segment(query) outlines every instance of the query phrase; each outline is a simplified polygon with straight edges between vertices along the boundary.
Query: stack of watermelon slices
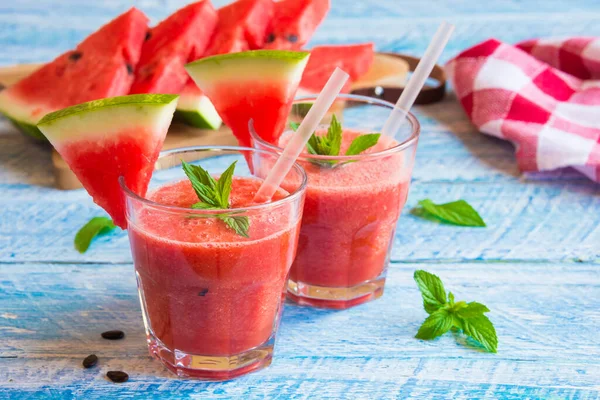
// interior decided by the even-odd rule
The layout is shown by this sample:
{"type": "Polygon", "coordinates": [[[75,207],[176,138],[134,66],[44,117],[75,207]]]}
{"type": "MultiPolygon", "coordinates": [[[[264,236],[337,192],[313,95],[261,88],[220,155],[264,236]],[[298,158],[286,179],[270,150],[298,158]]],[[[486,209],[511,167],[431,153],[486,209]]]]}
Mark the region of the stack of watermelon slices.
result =
{"type": "MultiPolygon", "coordinates": [[[[35,125],[45,114],[62,108],[97,99],[139,93],[180,94],[176,115],[180,120],[199,128],[218,129],[222,121],[210,100],[189,77],[183,67],[187,63],[207,56],[263,48],[301,50],[325,17],[330,7],[330,0],[238,0],[216,11],[209,0],[200,0],[180,9],[150,30],[147,25],[148,20],[142,12],[134,8],[119,16],[88,37],[73,50],[67,52],[16,84],[0,93],[0,112],[13,121],[22,131],[38,139],[45,139],[35,125]]],[[[319,92],[335,67],[340,66],[351,74],[351,79],[357,79],[369,69],[373,61],[372,44],[351,46],[322,46],[314,49],[300,85],[299,94],[319,92]]]]}

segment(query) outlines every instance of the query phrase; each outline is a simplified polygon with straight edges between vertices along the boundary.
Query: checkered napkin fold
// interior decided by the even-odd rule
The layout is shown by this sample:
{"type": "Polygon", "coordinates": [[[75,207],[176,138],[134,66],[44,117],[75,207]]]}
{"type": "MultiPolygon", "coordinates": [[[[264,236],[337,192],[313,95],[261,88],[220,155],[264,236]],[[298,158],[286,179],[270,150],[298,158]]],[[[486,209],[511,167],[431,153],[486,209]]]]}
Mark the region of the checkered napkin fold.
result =
{"type": "Polygon", "coordinates": [[[593,180],[600,183],[600,39],[579,37],[566,39],[539,39],[522,42],[515,46],[491,39],[466,50],[447,63],[446,69],[462,105],[471,120],[481,132],[510,141],[516,145],[516,156],[521,171],[545,171],[568,167],[573,167],[593,180]]]}

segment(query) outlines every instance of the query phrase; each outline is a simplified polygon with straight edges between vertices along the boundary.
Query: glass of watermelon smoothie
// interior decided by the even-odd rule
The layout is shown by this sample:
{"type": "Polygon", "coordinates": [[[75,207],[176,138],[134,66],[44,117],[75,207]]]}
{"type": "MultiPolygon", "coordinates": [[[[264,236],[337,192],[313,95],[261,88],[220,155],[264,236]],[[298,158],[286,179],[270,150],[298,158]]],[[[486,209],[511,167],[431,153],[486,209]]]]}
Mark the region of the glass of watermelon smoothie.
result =
{"type": "MultiPolygon", "coordinates": [[[[344,155],[331,156],[310,154],[305,150],[297,161],[305,170],[309,177],[297,255],[291,269],[287,289],[289,298],[302,305],[341,309],[348,308],[380,297],[383,293],[386,273],[398,219],[407,198],[420,128],[417,119],[409,113],[406,122],[394,138],[380,136],[376,144],[357,155],[348,156],[344,155]]],[[[341,155],[346,153],[354,139],[363,134],[379,133],[394,106],[387,102],[363,96],[339,95],[315,135],[325,137],[334,113],[342,126],[341,155]]],[[[295,100],[288,122],[290,127],[301,122],[316,97],[304,97],[295,100]]],[[[259,132],[251,131],[255,148],[280,152],[294,132],[290,129],[281,136],[278,143],[269,143],[259,137],[259,132]]]]}
{"type": "Polygon", "coordinates": [[[253,198],[264,177],[277,158],[277,153],[242,147],[193,147],[162,152],[157,162],[148,193],[143,199],[120,182],[125,196],[129,236],[150,353],[177,375],[208,380],[227,380],[270,365],[285,292],[285,282],[296,252],[307,178],[301,167],[296,164],[291,171],[286,190],[280,189],[269,204],[255,204],[253,198]],[[199,202],[199,198],[182,168],[182,161],[200,166],[217,179],[236,160],[228,209],[191,209],[192,205],[199,202]],[[234,230],[228,223],[247,221],[247,231],[234,230]]]}

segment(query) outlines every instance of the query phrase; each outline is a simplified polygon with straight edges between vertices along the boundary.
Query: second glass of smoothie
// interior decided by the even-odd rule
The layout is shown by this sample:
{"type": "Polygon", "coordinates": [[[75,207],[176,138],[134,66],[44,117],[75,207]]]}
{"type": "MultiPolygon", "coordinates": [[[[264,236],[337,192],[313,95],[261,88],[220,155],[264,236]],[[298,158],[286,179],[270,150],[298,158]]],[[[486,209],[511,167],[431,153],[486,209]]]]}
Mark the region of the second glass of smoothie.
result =
{"type": "Polygon", "coordinates": [[[143,198],[136,195],[121,182],[126,200],[128,228],[150,354],[178,375],[209,380],[227,380],[270,365],[285,289],[285,282],[296,252],[307,175],[296,164],[290,173],[287,190],[279,190],[270,203],[258,204],[252,201],[266,172],[275,162],[278,154],[249,148],[229,147],[214,148],[198,147],[165,151],[158,159],[147,196],[143,198]],[[236,164],[229,197],[230,208],[217,210],[191,209],[192,205],[200,200],[181,166],[182,161],[202,167],[216,179],[236,160],[236,164]],[[232,219],[245,220],[248,226],[244,236],[227,225],[232,219]]]}
{"type": "MultiPolygon", "coordinates": [[[[398,219],[407,198],[419,133],[419,123],[412,114],[408,114],[404,125],[394,137],[380,137],[376,145],[357,155],[326,156],[303,153],[297,161],[309,176],[297,254],[291,269],[287,287],[289,298],[302,305],[340,309],[347,308],[378,298],[383,294],[386,273],[398,219]]],[[[340,95],[317,130],[315,135],[326,135],[333,114],[335,114],[343,129],[340,154],[345,154],[353,140],[362,134],[380,133],[393,107],[391,103],[362,96],[340,95]]],[[[316,97],[304,97],[296,100],[289,118],[290,126],[300,123],[316,97]]],[[[255,147],[280,152],[294,132],[290,130],[283,134],[278,143],[268,143],[251,130],[255,147]]],[[[283,186],[295,182],[289,176],[283,186]]]]}

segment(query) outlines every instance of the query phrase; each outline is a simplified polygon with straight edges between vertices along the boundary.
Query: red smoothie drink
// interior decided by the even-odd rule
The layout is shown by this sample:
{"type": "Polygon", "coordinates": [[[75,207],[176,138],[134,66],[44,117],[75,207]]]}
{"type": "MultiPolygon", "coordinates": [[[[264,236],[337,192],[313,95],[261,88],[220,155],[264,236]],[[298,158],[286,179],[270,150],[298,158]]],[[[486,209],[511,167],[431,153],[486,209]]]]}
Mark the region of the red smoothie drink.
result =
{"type": "Polygon", "coordinates": [[[148,204],[140,205],[133,216],[129,213],[129,235],[151,353],[179,375],[219,380],[231,378],[269,364],[284,293],[286,277],[295,255],[302,209],[295,211],[287,192],[280,190],[269,205],[255,205],[252,200],[262,181],[254,177],[233,177],[229,200],[231,212],[240,210],[249,220],[248,237],[242,236],[213,214],[182,214],[179,210],[186,209],[193,213],[191,206],[200,201],[189,180],[171,182],[149,192],[147,196],[148,204]]]}
{"type": "MultiPolygon", "coordinates": [[[[406,124],[407,137],[394,138],[379,135],[376,143],[357,154],[346,155],[353,142],[363,135],[380,132],[381,126],[370,127],[370,117],[375,121],[377,112],[369,108],[377,106],[377,100],[369,99],[365,105],[356,99],[360,96],[347,96],[344,107],[338,107],[339,116],[337,120],[341,121],[341,146],[335,156],[314,153],[319,141],[314,140],[310,154],[307,148],[297,161],[304,169],[308,178],[305,205],[296,258],[290,271],[288,286],[288,296],[299,304],[330,308],[348,308],[379,297],[383,294],[386,270],[399,216],[406,201],[409,189],[418,133],[418,124],[413,116],[406,124]]],[[[281,151],[295,132],[289,131],[282,136],[275,147],[255,137],[255,146],[259,148],[281,151]]],[[[327,137],[328,120],[315,133],[315,137],[327,137]]],[[[383,108],[381,122],[389,115],[389,109],[383,108]]],[[[290,118],[297,124],[299,118],[297,113],[290,118]]],[[[295,109],[302,117],[302,106],[295,109]]]]}
{"type": "MultiPolygon", "coordinates": [[[[402,159],[397,155],[380,161],[351,163],[330,168],[306,161],[300,161],[308,176],[307,193],[297,255],[290,272],[290,280],[325,287],[351,287],[378,277],[383,271],[396,224],[408,193],[410,178],[401,168],[402,159]]],[[[378,152],[399,145],[394,139],[381,138],[375,146],[367,150],[365,154],[378,152]]],[[[341,151],[345,151],[360,132],[344,130],[341,151]]]]}

